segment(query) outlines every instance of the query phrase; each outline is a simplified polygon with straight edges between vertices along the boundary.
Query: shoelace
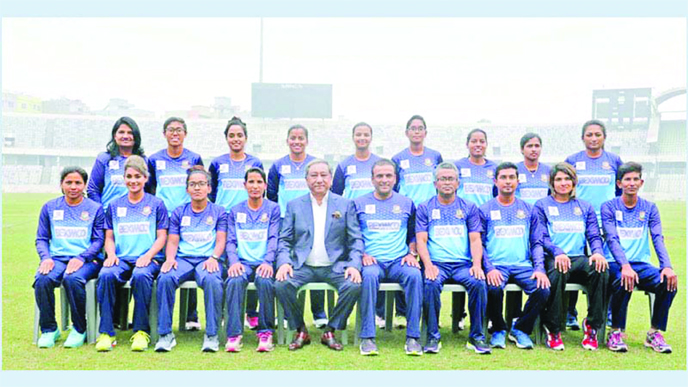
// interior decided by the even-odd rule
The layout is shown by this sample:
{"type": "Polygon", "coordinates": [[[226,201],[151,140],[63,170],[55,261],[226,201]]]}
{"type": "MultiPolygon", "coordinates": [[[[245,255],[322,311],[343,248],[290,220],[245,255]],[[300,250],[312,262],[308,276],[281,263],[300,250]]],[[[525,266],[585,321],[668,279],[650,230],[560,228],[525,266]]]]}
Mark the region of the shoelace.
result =
{"type": "Polygon", "coordinates": [[[652,335],[652,343],[655,345],[665,346],[666,344],[662,334],[658,331],[652,335]]]}
{"type": "Polygon", "coordinates": [[[268,332],[261,332],[257,334],[257,335],[260,341],[262,341],[266,340],[270,337],[273,336],[268,332]]]}

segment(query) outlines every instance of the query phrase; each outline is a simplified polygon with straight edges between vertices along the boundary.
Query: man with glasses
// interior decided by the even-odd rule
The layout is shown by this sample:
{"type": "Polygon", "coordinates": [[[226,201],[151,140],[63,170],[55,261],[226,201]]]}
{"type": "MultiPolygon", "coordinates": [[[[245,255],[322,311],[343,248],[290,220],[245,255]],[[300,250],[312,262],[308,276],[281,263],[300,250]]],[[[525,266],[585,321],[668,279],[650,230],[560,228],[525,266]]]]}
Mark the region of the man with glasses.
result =
{"type": "Polygon", "coordinates": [[[460,284],[468,290],[471,329],[466,347],[480,354],[489,354],[491,350],[485,339],[482,322],[487,300],[487,289],[482,264],[483,250],[481,236],[482,226],[478,207],[473,203],[455,196],[459,183],[458,170],[454,164],[443,161],[435,171],[435,184],[438,194],[429,200],[419,205],[416,216],[416,247],[424,266],[425,280],[423,303],[423,316],[427,329],[427,342],[423,352],[430,353],[438,353],[441,347],[438,323],[441,305],[441,294],[444,282],[448,281],[460,284]]]}
{"type": "MultiPolygon", "coordinates": [[[[150,175],[148,182],[149,192],[163,200],[170,217],[176,208],[191,201],[191,199],[187,193],[186,181],[187,177],[187,170],[196,165],[204,166],[201,155],[184,148],[184,141],[187,135],[187,125],[181,117],[170,117],[164,122],[163,133],[168,145],[166,149],[162,149],[148,158],[148,168],[150,175]]],[[[197,290],[192,288],[189,292],[189,304],[186,327],[189,330],[201,330],[197,312],[197,290]]]]}

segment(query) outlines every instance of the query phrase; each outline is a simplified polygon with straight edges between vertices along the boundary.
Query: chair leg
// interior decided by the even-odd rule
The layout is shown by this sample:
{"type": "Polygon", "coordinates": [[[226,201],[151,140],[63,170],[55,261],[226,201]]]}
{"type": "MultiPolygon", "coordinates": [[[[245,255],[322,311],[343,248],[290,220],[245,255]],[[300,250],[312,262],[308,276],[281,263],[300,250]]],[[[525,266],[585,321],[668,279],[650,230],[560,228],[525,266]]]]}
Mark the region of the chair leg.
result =
{"type": "Polygon", "coordinates": [[[37,344],[37,341],[39,336],[40,328],[39,324],[40,316],[40,312],[39,308],[37,304],[35,304],[34,323],[34,331],[33,344],[37,344]]]}
{"type": "Polygon", "coordinates": [[[188,303],[189,293],[188,289],[180,288],[179,291],[180,306],[178,320],[179,331],[186,331],[186,317],[188,314],[188,303]]]}
{"type": "Polygon", "coordinates": [[[394,309],[395,291],[385,291],[385,331],[391,332],[393,328],[394,309]]]}
{"type": "Polygon", "coordinates": [[[157,281],[154,281],[152,285],[152,290],[151,301],[149,309],[149,322],[151,334],[151,342],[156,343],[158,339],[158,316],[157,293],[157,281]]]}
{"type": "Polygon", "coordinates": [[[66,290],[64,286],[60,286],[60,293],[61,315],[61,327],[62,331],[68,331],[70,324],[70,312],[69,303],[67,299],[67,295],[66,290]]]}
{"type": "Polygon", "coordinates": [[[120,330],[125,331],[129,329],[128,313],[129,305],[131,300],[132,294],[130,288],[119,288],[117,299],[120,299],[119,308],[120,330]]]}
{"type": "Polygon", "coordinates": [[[452,310],[451,314],[452,318],[452,333],[455,334],[459,331],[459,323],[463,310],[460,310],[460,305],[463,305],[462,298],[465,300],[465,294],[461,292],[452,292],[452,310]]]}
{"type": "Polygon", "coordinates": [[[326,291],[327,299],[327,315],[328,319],[329,319],[333,312],[334,307],[335,303],[335,294],[333,290],[328,290],[326,291]]]}
{"type": "Polygon", "coordinates": [[[96,300],[96,280],[92,279],[87,282],[86,287],[86,308],[87,330],[87,343],[92,344],[96,342],[97,331],[98,327],[97,322],[97,308],[98,308],[96,300]]]}
{"type": "Polygon", "coordinates": [[[284,317],[284,310],[279,300],[275,299],[277,311],[277,342],[279,345],[283,345],[287,342],[285,340],[284,317]]]}
{"type": "Polygon", "coordinates": [[[357,302],[356,307],[355,325],[354,328],[354,345],[357,346],[359,345],[360,339],[359,337],[361,328],[362,318],[360,302],[357,302]]]}

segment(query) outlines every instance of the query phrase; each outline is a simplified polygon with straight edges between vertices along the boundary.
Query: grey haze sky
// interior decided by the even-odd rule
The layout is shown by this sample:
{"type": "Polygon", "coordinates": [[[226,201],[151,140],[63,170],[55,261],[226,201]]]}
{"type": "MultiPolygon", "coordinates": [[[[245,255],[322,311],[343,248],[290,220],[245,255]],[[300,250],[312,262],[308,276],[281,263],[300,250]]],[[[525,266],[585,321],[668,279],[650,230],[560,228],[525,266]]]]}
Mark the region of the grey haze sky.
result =
{"type": "MultiPolygon", "coordinates": [[[[412,114],[422,114],[435,123],[467,123],[486,118],[496,123],[579,122],[590,118],[592,89],[650,87],[656,92],[686,85],[686,21],[681,18],[331,18],[265,18],[264,23],[264,82],[285,83],[333,83],[333,115],[374,122],[400,122],[412,114]]],[[[64,97],[83,100],[91,109],[103,109],[110,97],[125,98],[138,107],[162,114],[165,110],[189,109],[190,105],[211,105],[215,96],[230,96],[234,104],[250,110],[251,82],[258,82],[260,18],[4,18],[2,32],[2,81],[4,90],[26,93],[45,99],[64,97]]],[[[661,110],[685,110],[685,98],[676,98],[661,110]]]]}

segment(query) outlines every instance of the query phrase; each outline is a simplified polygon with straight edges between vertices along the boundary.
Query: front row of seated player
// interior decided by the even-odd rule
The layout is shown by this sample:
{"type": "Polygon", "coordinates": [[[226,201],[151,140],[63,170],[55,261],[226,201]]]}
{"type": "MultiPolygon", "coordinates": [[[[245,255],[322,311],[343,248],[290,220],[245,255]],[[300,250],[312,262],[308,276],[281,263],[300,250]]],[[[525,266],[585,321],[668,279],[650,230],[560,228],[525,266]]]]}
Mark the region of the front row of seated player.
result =
{"type": "Polygon", "coordinates": [[[664,245],[657,206],[638,197],[642,171],[637,163],[624,164],[616,177],[624,195],[603,205],[602,217],[607,243],[614,259],[608,265],[594,212],[586,202],[575,199],[576,171],[564,162],[553,167],[550,176],[551,195],[532,206],[513,196],[519,181],[516,165],[502,162],[494,172],[498,196],[480,207],[455,196],[459,181],[457,168],[451,163],[440,163],[434,173],[437,195],[416,208],[411,200],[391,190],[396,181],[395,164],[382,158],[372,167],[373,192],[350,201],[330,192],[332,176],[328,163],[317,159],[307,166],[306,179],[310,193],[290,202],[280,229],[279,206],[263,198],[267,182],[263,170],[251,168],[244,177],[249,199],[227,212],[207,200],[210,190],[208,173],[196,166],[188,172],[187,187],[191,202],[176,209],[169,220],[162,201],[142,191],[148,174],[144,160],[133,155],[127,161],[123,177],[129,193],[113,202],[104,216],[101,207],[82,196],[88,175],[77,167],[64,170],[60,179],[64,197],[47,202],[41,212],[36,243],[41,262],[34,285],[42,333],[37,346],[50,348],[60,336],[54,316],[54,287],[65,284],[74,324],[64,346],[77,348],[85,342],[85,283],[98,276],[97,294],[101,313],[97,351],[108,351],[116,344],[112,319],[116,287],[130,279],[135,301],[132,350],[145,350],[149,344],[149,313],[153,284],[157,275],[159,351],[169,351],[177,344],[172,331],[172,313],[176,288],[185,281],[193,279],[205,290],[206,328],[202,351],[217,351],[219,346],[217,331],[221,321],[223,289],[228,313],[226,352],[242,350],[242,309],[247,284],[254,281],[261,302],[258,332],[258,352],[272,351],[275,321],[274,296],[284,305],[290,328],[298,331],[288,349],[297,350],[311,342],[296,295],[299,287],[310,282],[327,282],[339,290],[339,300],[320,341],[333,350],[343,349],[333,333],[344,328],[356,301],[361,302],[362,318],[360,353],[367,356],[379,353],[375,340],[375,306],[380,282],[395,282],[401,284],[407,306],[406,354],[438,353],[441,347],[438,325],[441,289],[446,280],[466,287],[472,326],[466,347],[482,354],[506,346],[507,326],[502,316],[503,288],[509,281],[518,284],[529,296],[521,317],[514,321],[507,338],[521,348],[534,347],[529,336],[540,314],[547,331],[547,347],[560,350],[564,348],[559,329],[563,291],[568,280],[586,284],[590,300],[583,347],[597,350],[597,329],[602,327],[606,301],[611,293],[612,325],[607,347],[615,352],[628,350],[622,339],[630,293],[634,287],[654,292],[657,297],[645,345],[659,352],[671,352],[661,333],[666,329],[669,308],[676,293],[677,280],[664,245]],[[649,264],[649,233],[660,260],[660,270],[649,264]],[[482,322],[485,311],[492,324],[492,336],[488,345],[482,322]],[[420,346],[420,313],[428,327],[425,347],[420,346]],[[98,257],[103,242],[103,222],[106,257],[101,269],[98,257]],[[585,257],[585,245],[589,244],[592,254],[585,257]]]}

